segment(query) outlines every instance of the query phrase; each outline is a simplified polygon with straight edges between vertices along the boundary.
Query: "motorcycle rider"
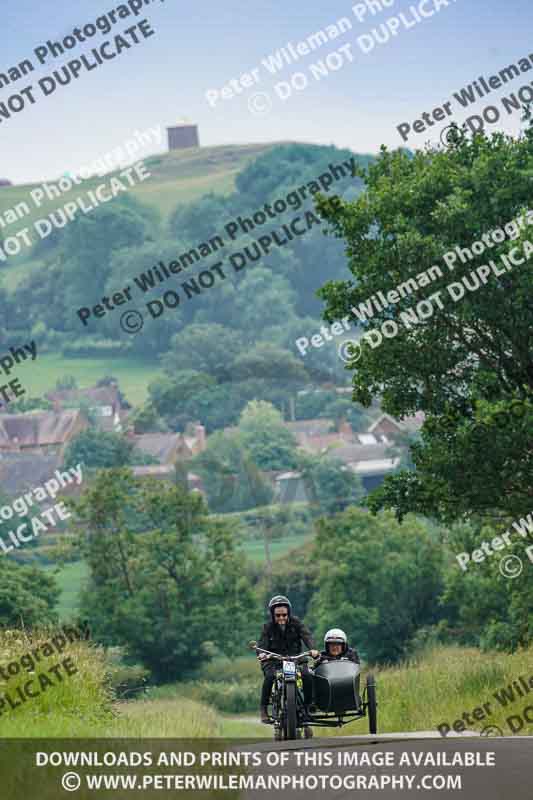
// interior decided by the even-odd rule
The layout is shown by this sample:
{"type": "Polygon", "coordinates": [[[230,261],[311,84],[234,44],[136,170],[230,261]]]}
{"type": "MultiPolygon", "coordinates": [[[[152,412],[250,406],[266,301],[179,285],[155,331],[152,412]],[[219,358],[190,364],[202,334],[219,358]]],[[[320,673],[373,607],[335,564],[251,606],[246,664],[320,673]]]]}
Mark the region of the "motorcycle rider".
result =
{"type": "Polygon", "coordinates": [[[356,650],[349,647],[347,637],[344,630],[334,628],[327,631],[324,637],[324,649],[320,654],[319,658],[315,665],[316,667],[320,663],[324,663],[335,660],[346,659],[358,664],[360,663],[359,655],[356,650]]]}
{"type": "MultiPolygon", "coordinates": [[[[269,622],[264,624],[258,644],[259,647],[281,655],[294,656],[306,649],[310,650],[313,658],[318,658],[320,654],[315,647],[311,633],[301,620],[292,614],[291,604],[287,597],[280,595],[276,595],[269,601],[268,608],[271,618],[269,622]]],[[[264,675],[260,704],[261,722],[269,723],[268,707],[276,671],[279,667],[279,662],[268,660],[267,654],[261,653],[257,655],[264,675]]],[[[307,665],[302,665],[302,675],[305,706],[312,702],[312,678],[309,673],[307,665]]]]}

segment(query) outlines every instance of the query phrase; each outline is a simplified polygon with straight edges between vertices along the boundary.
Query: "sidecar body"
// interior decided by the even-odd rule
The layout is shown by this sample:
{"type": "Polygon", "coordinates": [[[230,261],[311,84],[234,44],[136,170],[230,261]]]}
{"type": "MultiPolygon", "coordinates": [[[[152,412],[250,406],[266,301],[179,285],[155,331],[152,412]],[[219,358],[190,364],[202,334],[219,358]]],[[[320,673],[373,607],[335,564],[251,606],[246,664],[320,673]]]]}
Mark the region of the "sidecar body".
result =
{"type": "Polygon", "coordinates": [[[341,715],[349,711],[361,711],[360,682],[360,665],[348,660],[333,660],[318,665],[314,671],[314,686],[315,702],[321,712],[330,713],[341,715]]]}

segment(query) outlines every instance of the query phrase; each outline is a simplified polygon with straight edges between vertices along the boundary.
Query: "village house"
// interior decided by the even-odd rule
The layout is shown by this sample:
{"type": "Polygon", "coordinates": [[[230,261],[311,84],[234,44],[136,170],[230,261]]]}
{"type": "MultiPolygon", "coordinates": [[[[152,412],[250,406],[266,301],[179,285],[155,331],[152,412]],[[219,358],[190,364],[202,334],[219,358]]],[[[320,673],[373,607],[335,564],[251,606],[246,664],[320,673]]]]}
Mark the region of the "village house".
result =
{"type": "Polygon", "coordinates": [[[46,398],[53,404],[54,410],[58,411],[75,406],[85,405],[95,418],[95,424],[98,429],[107,432],[123,432],[125,421],[130,411],[130,407],[122,401],[121,395],[117,384],[113,383],[105,386],[96,386],[85,389],[58,390],[47,394],[46,398]]]}
{"type": "Polygon", "coordinates": [[[204,426],[198,423],[193,423],[188,426],[183,434],[177,433],[155,433],[135,434],[131,431],[127,435],[128,439],[134,443],[136,449],[146,455],[152,456],[159,464],[172,467],[178,462],[185,461],[192,458],[204,450],[206,446],[206,435],[204,426]]]}
{"type": "Polygon", "coordinates": [[[368,433],[378,436],[383,435],[393,439],[398,437],[417,433],[422,426],[425,418],[424,412],[417,412],[414,416],[407,417],[400,421],[385,413],[381,414],[379,418],[368,428],[368,433]]]}
{"type": "Polygon", "coordinates": [[[53,411],[38,411],[16,414],[0,414],[0,454],[18,452],[27,454],[48,455],[58,456],[61,460],[70,441],[89,426],[88,420],[80,410],[72,409],[57,412],[53,411]]]}
{"type": "Polygon", "coordinates": [[[295,438],[299,448],[313,454],[319,454],[333,447],[344,446],[354,441],[354,434],[349,422],[344,420],[340,423],[338,432],[334,430],[334,420],[326,418],[286,422],[285,425],[295,438]]]}
{"type": "MultiPolygon", "coordinates": [[[[135,478],[144,479],[152,478],[158,480],[162,480],[173,483],[176,479],[176,473],[175,466],[167,464],[156,464],[158,465],[132,466],[132,472],[135,478]]],[[[186,472],[188,491],[195,491],[205,495],[204,487],[201,478],[197,474],[190,472],[186,472]]]]}

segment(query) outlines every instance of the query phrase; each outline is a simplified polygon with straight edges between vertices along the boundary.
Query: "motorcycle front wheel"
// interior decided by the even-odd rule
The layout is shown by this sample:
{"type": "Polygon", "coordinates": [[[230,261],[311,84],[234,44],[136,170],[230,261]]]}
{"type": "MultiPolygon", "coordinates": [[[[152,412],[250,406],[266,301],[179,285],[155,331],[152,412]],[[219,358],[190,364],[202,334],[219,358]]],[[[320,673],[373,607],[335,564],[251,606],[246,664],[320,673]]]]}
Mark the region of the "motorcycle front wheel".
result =
{"type": "Polygon", "coordinates": [[[286,684],[285,689],[285,739],[296,739],[297,733],[297,715],[296,692],[296,684],[292,682],[286,684]]]}

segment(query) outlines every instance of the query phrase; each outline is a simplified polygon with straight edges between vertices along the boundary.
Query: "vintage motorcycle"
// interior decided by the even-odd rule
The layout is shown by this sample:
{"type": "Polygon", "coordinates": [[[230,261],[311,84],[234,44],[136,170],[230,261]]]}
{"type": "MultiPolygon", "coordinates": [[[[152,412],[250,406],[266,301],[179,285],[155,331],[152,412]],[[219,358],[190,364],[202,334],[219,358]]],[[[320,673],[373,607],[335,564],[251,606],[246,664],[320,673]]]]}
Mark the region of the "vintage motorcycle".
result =
{"type": "Polygon", "coordinates": [[[309,651],[293,656],[284,656],[258,647],[256,642],[250,642],[250,647],[257,653],[265,653],[269,659],[281,662],[276,672],[272,695],[272,712],[271,717],[274,728],[274,738],[286,740],[300,738],[307,726],[328,727],[340,727],[368,715],[369,734],[377,734],[377,708],[375,679],[372,674],[367,675],[362,697],[360,693],[361,666],[347,659],[341,659],[324,662],[309,670],[313,681],[313,702],[306,711],[304,700],[301,664],[311,656],[309,651]]]}

